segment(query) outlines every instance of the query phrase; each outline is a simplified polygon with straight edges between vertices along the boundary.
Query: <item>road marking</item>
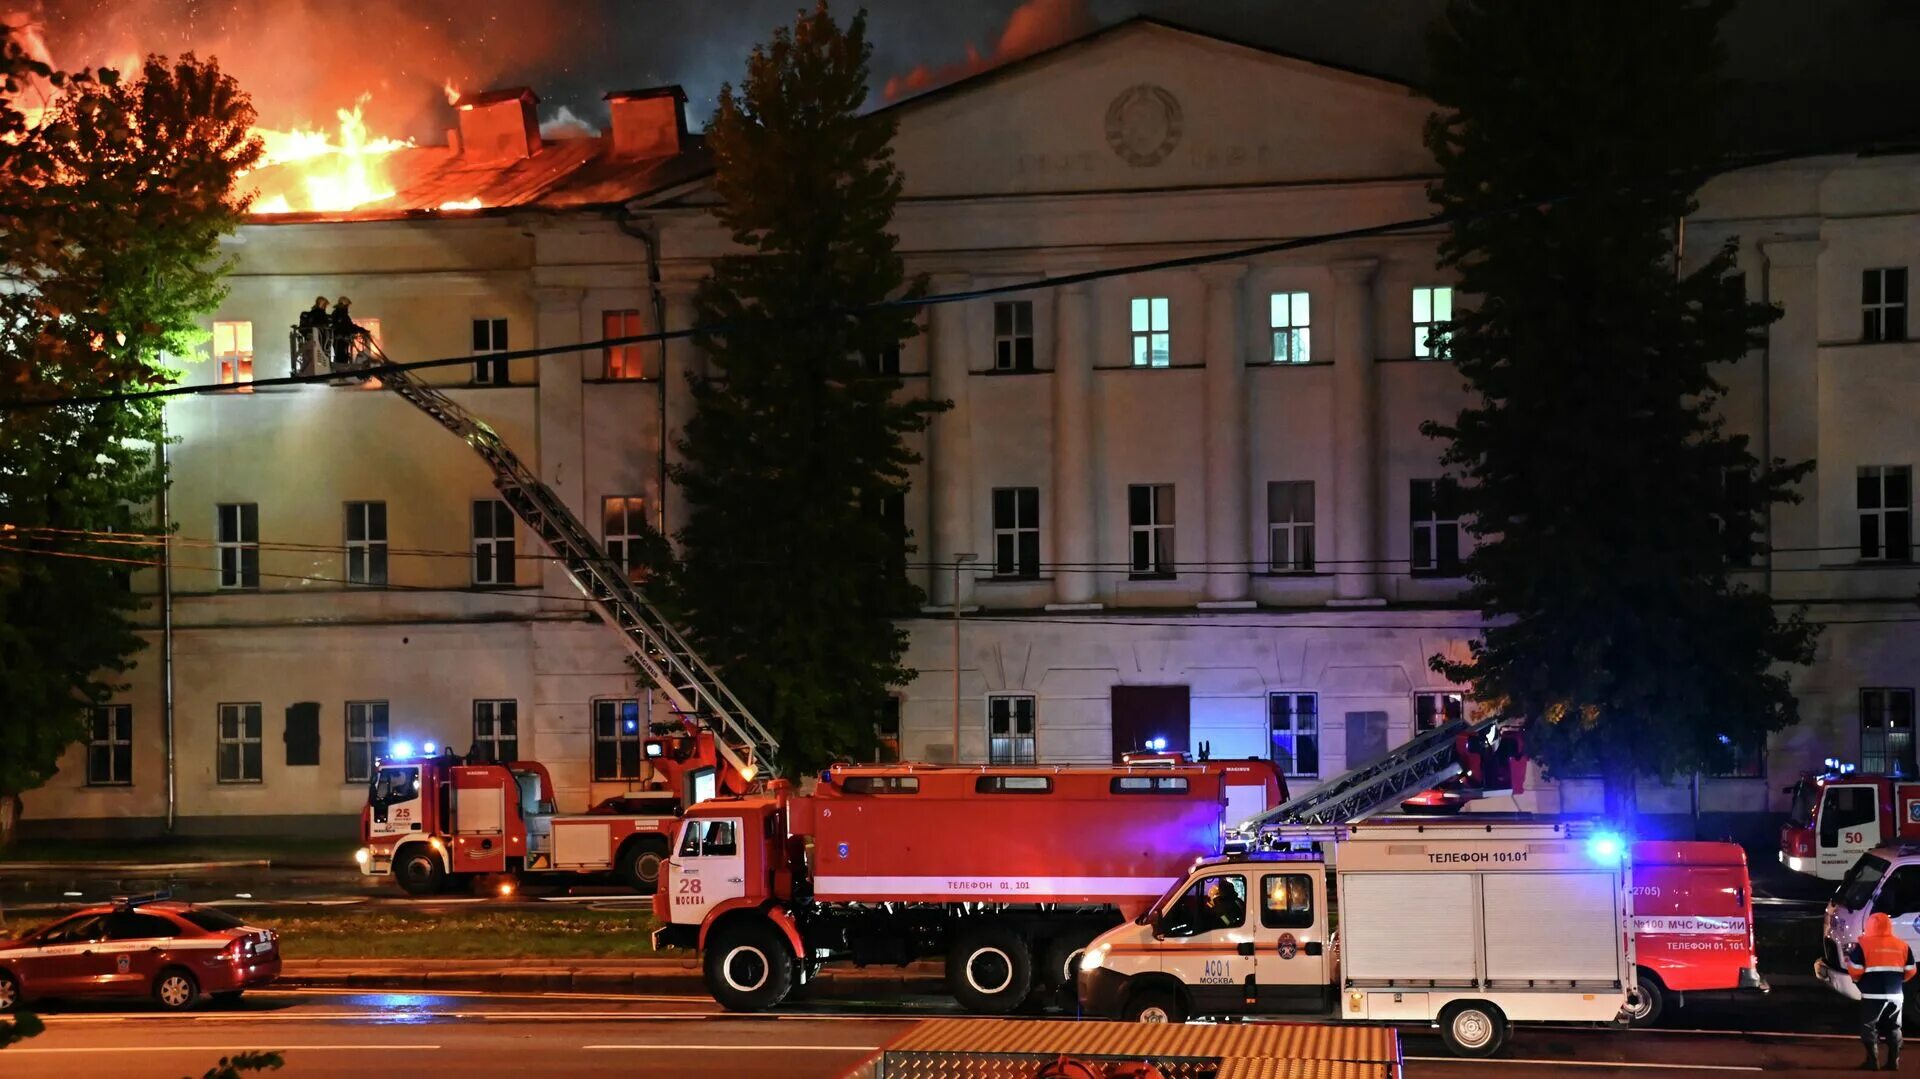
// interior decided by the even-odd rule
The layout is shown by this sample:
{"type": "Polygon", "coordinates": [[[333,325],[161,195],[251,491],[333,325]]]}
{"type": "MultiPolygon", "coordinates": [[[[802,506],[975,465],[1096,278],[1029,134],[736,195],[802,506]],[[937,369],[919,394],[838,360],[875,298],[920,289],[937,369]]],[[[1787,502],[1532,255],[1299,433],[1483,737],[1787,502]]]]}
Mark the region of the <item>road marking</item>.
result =
{"type": "Polygon", "coordinates": [[[234,1052],[346,1051],[441,1050],[441,1045],[401,1044],[363,1044],[265,1045],[253,1049],[229,1044],[205,1045],[150,1045],[134,1047],[11,1047],[6,1050],[10,1056],[15,1054],[148,1053],[158,1051],[205,1053],[209,1052],[230,1053],[234,1052]]]}
{"type": "Polygon", "coordinates": [[[1405,1060],[1426,1063],[1449,1063],[1481,1066],[1497,1064],[1514,1065],[1549,1066],[1557,1068],[1614,1068],[1660,1070],[1741,1072],[1759,1072],[1763,1070],[1761,1066],[1626,1062],[1611,1062],[1516,1058],[1478,1058],[1407,1056],[1405,1060]]]}
{"type": "Polygon", "coordinates": [[[1814,1032],[1757,1031],[1735,1030],[1702,1030],[1663,1028],[1635,1028],[1636,1034],[1748,1037],[1829,1039],[1859,1041],[1859,1034],[1849,1034],[1814,1032]]]}
{"type": "Polygon", "coordinates": [[[861,1045],[857,1046],[792,1044],[786,1045],[729,1043],[723,1044],[683,1044],[641,1043],[637,1044],[598,1044],[581,1046],[583,1050],[724,1051],[820,1051],[843,1052],[872,1052],[882,1047],[874,1045],[861,1045]]]}

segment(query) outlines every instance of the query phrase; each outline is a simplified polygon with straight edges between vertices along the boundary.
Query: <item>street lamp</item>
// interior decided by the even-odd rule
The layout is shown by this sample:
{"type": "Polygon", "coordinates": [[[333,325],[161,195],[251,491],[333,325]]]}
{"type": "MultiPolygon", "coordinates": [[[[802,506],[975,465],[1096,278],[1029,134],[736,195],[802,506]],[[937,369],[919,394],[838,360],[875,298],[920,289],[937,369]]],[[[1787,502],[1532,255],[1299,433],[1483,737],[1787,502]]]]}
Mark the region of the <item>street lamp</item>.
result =
{"type": "Polygon", "coordinates": [[[960,586],[960,575],[962,566],[977,560],[978,554],[969,552],[954,554],[952,593],[953,632],[952,636],[953,662],[952,761],[958,765],[960,756],[961,710],[961,678],[960,655],[962,604],[960,586]]]}

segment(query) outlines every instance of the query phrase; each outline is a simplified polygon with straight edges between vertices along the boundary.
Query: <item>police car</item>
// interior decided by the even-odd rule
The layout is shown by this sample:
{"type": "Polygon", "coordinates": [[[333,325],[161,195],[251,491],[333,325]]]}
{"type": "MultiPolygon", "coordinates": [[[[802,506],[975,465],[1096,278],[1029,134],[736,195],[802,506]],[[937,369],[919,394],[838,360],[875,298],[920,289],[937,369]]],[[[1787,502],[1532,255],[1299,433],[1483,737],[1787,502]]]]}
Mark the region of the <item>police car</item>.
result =
{"type": "Polygon", "coordinates": [[[164,895],[116,898],[111,903],[84,909],[16,939],[0,939],[0,1013],[12,1012],[22,1001],[37,998],[150,997],[166,1010],[184,1010],[209,997],[220,1002],[238,998],[244,990],[270,984],[281,972],[280,945],[275,931],[251,926],[218,909],[165,901],[164,895]]]}

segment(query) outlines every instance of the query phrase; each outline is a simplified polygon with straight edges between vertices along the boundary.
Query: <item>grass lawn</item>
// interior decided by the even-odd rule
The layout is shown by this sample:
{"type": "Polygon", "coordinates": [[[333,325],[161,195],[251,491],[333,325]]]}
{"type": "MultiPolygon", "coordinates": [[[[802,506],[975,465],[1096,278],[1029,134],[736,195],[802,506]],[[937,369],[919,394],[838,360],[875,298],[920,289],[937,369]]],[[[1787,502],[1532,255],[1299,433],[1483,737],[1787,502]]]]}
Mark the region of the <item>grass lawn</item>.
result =
{"type": "Polygon", "coordinates": [[[351,871],[353,851],[359,846],[357,836],[350,834],[337,838],[241,837],[161,837],[142,839],[24,840],[0,850],[0,863],[49,861],[54,862],[103,861],[154,863],[202,861],[267,860],[277,864],[332,864],[351,871]]]}
{"type": "Polygon", "coordinates": [[[649,939],[656,922],[649,911],[593,910],[558,906],[550,910],[502,910],[464,909],[431,913],[348,907],[319,912],[282,909],[237,914],[253,923],[276,929],[282,935],[282,954],[289,959],[350,958],[483,958],[487,959],[648,958],[656,956],[649,939]]]}

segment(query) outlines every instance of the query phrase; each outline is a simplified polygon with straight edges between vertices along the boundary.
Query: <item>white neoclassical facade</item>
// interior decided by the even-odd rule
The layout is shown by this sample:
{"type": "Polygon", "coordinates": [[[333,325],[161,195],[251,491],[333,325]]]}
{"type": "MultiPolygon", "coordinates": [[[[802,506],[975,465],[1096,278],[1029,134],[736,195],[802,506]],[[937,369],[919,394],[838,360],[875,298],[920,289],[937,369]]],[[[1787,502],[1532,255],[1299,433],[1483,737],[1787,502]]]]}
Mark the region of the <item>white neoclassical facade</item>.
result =
{"type": "MultiPolygon", "coordinates": [[[[1424,420],[1450,417],[1466,400],[1458,375],[1426,354],[1426,332],[1454,302],[1429,228],[1203,263],[1080,277],[1426,217],[1425,101],[1406,87],[1141,20],[894,106],[906,193],[895,221],[907,261],[939,294],[1047,283],[930,308],[896,360],[907,390],[954,402],[932,425],[904,507],[929,608],[908,622],[915,679],[880,718],[909,758],[975,760],[1092,762],[1147,745],[1279,758],[1302,785],[1381,751],[1461,704],[1427,659],[1462,652],[1480,619],[1457,605],[1465,545],[1424,420]]],[[[563,574],[493,502],[488,472],[468,449],[402,401],[373,388],[235,388],[174,402],[172,644],[165,647],[157,573],[134,575],[156,600],[131,684],[53,781],[28,797],[28,827],[122,832],[164,824],[201,832],[336,829],[362,803],[365,762],[393,740],[488,745],[548,763],[567,809],[624,789],[643,773],[629,722],[649,709],[609,631],[585,618],[563,574]]],[[[1764,455],[1819,461],[1799,504],[1776,510],[1752,582],[1828,625],[1816,663],[1797,678],[1805,720],[1737,774],[1646,790],[1644,809],[1766,820],[1786,780],[1831,755],[1914,768],[1914,688],[1920,677],[1920,569],[1912,562],[1912,469],[1920,460],[1920,344],[1910,339],[1907,268],[1920,261],[1920,155],[1802,159],[1715,179],[1686,231],[1689,258],[1736,241],[1749,293],[1784,306],[1765,349],[1727,374],[1726,420],[1764,455]]],[[[318,294],[346,294],[399,361],[577,342],[689,322],[691,288],[729,242],[710,215],[703,154],[670,92],[614,94],[607,138],[541,143],[522,94],[504,91],[463,112],[453,145],[405,152],[390,210],[255,220],[233,239],[234,286],[189,382],[279,373],[287,324],[318,294]],[[437,210],[479,196],[481,211],[437,210]]],[[[613,547],[634,520],[675,528],[685,510],[662,480],[667,445],[689,410],[680,375],[703,361],[680,343],[440,368],[429,375],[493,425],[613,547]]],[[[1570,778],[1527,799],[1528,808],[1591,808],[1598,784],[1570,778]]],[[[1637,512],[1628,492],[1595,513],[1637,512]]]]}

